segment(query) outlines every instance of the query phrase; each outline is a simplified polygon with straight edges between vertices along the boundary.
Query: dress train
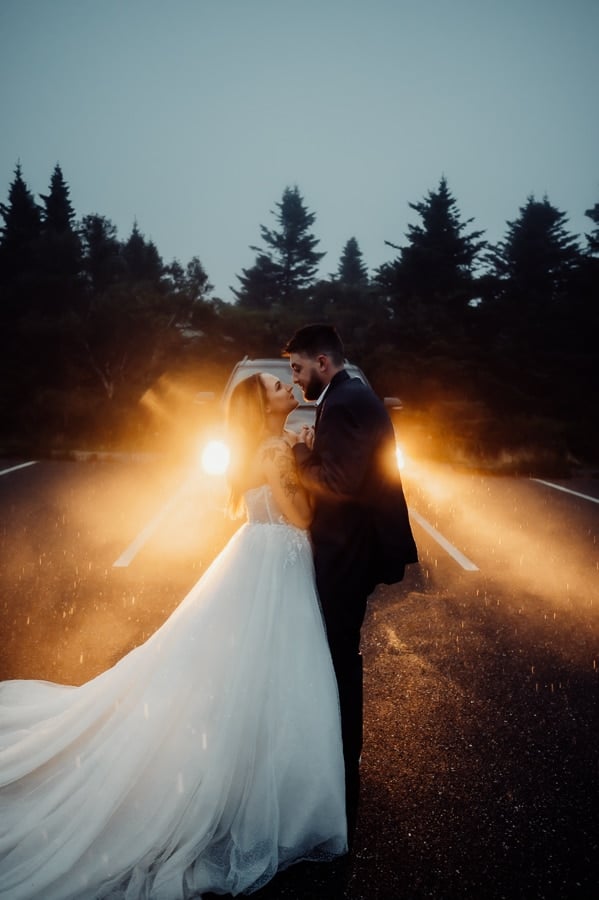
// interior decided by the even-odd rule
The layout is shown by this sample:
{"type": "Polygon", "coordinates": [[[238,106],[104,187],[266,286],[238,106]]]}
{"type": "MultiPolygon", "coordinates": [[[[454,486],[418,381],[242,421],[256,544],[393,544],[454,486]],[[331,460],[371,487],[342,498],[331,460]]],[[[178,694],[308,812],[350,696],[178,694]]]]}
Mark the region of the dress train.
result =
{"type": "Polygon", "coordinates": [[[271,879],[277,870],[301,859],[330,859],[346,851],[343,762],[336,683],[314,585],[311,553],[307,533],[288,524],[276,509],[270,490],[264,486],[247,495],[248,519],[163,626],[149,639],[108,670],[79,688],[36,681],[9,681],[0,685],[0,896],[6,900],[174,900],[201,897],[202,892],[251,893],[271,879]]]}

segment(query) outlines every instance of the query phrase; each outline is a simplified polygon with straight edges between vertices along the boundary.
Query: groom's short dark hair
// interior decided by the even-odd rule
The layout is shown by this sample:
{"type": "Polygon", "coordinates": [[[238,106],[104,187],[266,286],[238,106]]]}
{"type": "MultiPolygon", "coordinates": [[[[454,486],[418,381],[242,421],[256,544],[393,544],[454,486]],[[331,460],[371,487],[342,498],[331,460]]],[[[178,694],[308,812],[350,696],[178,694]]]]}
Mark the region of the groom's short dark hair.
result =
{"type": "Polygon", "coordinates": [[[321,354],[329,356],[334,365],[339,366],[343,365],[345,356],[343,344],[335,328],[328,324],[309,324],[299,329],[288,342],[283,351],[286,355],[293,353],[301,354],[313,358],[321,354]]]}

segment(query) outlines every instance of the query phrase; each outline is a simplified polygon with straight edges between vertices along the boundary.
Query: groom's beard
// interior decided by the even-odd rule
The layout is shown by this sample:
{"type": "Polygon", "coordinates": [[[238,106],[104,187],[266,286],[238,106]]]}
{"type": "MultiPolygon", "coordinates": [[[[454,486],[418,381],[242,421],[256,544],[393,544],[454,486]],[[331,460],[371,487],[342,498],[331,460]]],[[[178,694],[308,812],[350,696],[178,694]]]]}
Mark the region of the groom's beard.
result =
{"type": "Polygon", "coordinates": [[[313,401],[317,399],[325,388],[325,383],[320,380],[317,373],[313,372],[303,391],[305,400],[309,401],[313,401]]]}

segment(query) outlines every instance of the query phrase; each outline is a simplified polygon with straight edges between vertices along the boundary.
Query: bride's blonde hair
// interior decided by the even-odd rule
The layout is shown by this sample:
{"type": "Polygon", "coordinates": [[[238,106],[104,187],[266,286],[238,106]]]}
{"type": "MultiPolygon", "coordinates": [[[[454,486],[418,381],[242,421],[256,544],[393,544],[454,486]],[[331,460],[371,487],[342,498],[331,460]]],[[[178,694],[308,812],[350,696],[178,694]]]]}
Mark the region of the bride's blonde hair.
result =
{"type": "Polygon", "coordinates": [[[241,515],[243,510],[243,494],[250,485],[250,470],[256,458],[257,449],[264,438],[266,422],[266,389],[260,375],[256,373],[239,382],[233,390],[230,396],[227,409],[227,428],[231,457],[228,471],[229,493],[229,501],[228,506],[230,514],[235,517],[241,515]]]}

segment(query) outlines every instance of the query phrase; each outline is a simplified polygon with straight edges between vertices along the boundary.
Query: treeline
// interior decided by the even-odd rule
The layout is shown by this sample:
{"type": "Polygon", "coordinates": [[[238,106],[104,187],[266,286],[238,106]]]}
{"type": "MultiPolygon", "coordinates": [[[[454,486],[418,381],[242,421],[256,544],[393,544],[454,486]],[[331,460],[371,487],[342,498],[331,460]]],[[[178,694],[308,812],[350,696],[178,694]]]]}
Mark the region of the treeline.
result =
{"type": "Polygon", "coordinates": [[[151,447],[168,435],[194,428],[193,394],[203,389],[219,389],[232,363],[246,354],[274,356],[295,328],[308,321],[332,321],[340,330],[350,358],[364,367],[380,394],[400,394],[405,404],[404,421],[430,450],[446,447],[481,462],[518,452],[546,453],[549,459],[596,461],[599,428],[595,411],[598,382],[595,345],[599,321],[599,203],[588,207],[589,231],[582,239],[567,232],[567,217],[545,198],[528,197],[499,243],[491,246],[461,213],[444,177],[421,201],[409,204],[416,218],[403,238],[388,241],[390,261],[370,272],[355,237],[348,237],[334,274],[317,277],[323,256],[314,230],[316,215],[308,210],[297,187],[287,187],[276,207],[272,227],[261,225],[254,265],[240,272],[233,305],[217,298],[198,256],[184,265],[176,260],[166,263],[135,222],[123,241],[110,220],[96,213],[77,218],[60,165],[55,166],[47,193],[35,199],[17,165],[6,203],[0,205],[0,305],[2,370],[0,435],[4,452],[25,447],[41,451],[77,445],[151,447]]]}

